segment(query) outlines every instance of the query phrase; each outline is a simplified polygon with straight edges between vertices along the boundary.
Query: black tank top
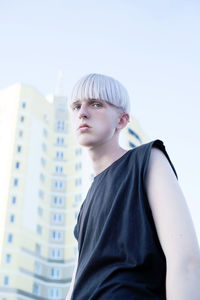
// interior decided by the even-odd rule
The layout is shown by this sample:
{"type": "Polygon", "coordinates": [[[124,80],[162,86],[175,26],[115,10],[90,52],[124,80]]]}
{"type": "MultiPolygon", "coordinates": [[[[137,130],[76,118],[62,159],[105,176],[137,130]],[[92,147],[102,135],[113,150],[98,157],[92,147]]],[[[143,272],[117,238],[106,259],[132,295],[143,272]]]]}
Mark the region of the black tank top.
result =
{"type": "Polygon", "coordinates": [[[151,210],[149,205],[145,188],[145,179],[147,172],[151,149],[153,147],[159,148],[166,156],[176,176],[176,172],[164,147],[163,142],[159,140],[157,140],[142,145],[130,150],[95,177],[86,197],[81,207],[77,223],[75,227],[74,234],[78,241],[79,256],[78,265],[72,298],[72,300],[127,300],[131,299],[136,300],[166,300],[166,295],[165,283],[166,277],[166,260],[158,238],[151,210]]]}

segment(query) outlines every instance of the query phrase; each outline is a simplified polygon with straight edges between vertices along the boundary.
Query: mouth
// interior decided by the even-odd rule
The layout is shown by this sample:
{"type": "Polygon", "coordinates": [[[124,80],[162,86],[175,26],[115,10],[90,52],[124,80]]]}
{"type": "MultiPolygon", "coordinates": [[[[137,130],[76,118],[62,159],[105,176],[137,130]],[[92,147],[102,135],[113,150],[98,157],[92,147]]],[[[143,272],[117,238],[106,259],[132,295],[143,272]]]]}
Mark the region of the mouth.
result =
{"type": "Polygon", "coordinates": [[[92,127],[87,124],[81,124],[78,128],[78,130],[82,131],[84,130],[88,130],[92,127]]]}

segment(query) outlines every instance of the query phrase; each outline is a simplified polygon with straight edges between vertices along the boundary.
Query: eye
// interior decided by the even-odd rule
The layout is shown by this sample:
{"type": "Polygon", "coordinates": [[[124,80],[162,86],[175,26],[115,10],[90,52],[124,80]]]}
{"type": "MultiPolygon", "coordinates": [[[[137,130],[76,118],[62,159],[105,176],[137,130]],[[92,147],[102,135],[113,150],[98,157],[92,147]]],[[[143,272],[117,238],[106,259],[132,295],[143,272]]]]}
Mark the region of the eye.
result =
{"type": "Polygon", "coordinates": [[[79,104],[73,105],[73,108],[71,109],[75,110],[75,111],[80,109],[81,105],[79,104]]]}
{"type": "Polygon", "coordinates": [[[98,102],[94,102],[93,104],[92,102],[92,106],[97,107],[98,108],[104,106],[102,104],[98,102]]]}

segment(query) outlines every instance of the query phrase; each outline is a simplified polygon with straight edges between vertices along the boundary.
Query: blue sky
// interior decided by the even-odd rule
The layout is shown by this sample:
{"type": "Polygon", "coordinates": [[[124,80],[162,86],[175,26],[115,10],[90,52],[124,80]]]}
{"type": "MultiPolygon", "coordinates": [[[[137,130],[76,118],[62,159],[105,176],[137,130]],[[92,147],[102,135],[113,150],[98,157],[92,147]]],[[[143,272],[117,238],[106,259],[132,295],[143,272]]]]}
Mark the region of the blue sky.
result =
{"type": "Polygon", "coordinates": [[[19,81],[35,87],[43,94],[55,93],[59,70],[63,71],[63,95],[69,96],[72,86],[79,77],[89,72],[98,72],[113,76],[122,82],[128,89],[132,103],[132,113],[150,139],[158,138],[162,139],[179,175],[179,181],[187,200],[200,239],[200,192],[199,188],[200,180],[200,143],[199,139],[200,119],[200,86],[199,82],[200,74],[200,2],[196,0],[185,1],[159,0],[146,0],[142,1],[126,0],[79,0],[71,1],[56,0],[14,1],[0,1],[0,37],[1,41],[0,54],[0,90],[19,81]]]}

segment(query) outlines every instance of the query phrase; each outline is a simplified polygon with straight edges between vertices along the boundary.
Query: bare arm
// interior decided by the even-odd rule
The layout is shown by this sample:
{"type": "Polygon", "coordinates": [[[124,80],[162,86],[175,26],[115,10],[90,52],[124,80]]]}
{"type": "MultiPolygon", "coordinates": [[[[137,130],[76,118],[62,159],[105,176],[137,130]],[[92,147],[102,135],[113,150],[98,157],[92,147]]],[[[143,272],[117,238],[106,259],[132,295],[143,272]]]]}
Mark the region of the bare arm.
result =
{"type": "Polygon", "coordinates": [[[151,153],[148,171],[146,181],[146,189],[153,216],[160,242],[166,257],[167,265],[166,290],[167,294],[167,300],[200,300],[200,291],[199,287],[200,283],[200,252],[197,240],[190,215],[182,192],[172,169],[166,157],[160,150],[153,148],[151,153]]]}
{"type": "Polygon", "coordinates": [[[69,290],[67,295],[66,300],[70,300],[72,295],[74,285],[76,273],[78,264],[78,258],[77,256],[74,269],[72,277],[72,279],[69,290]]]}

